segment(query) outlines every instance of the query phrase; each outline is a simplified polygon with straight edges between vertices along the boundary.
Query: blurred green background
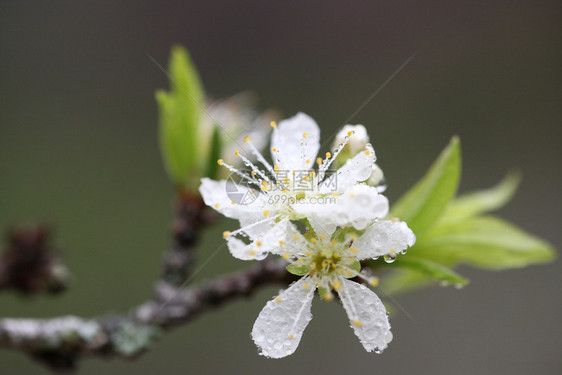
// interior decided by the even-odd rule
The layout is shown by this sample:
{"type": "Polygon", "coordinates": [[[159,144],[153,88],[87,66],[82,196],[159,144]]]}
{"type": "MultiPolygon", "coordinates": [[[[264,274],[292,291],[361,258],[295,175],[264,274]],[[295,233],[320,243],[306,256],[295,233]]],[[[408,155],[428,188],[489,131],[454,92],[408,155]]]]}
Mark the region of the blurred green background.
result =
{"type": "MultiPolygon", "coordinates": [[[[304,110],[320,123],[325,141],[412,53],[418,52],[412,62],[351,121],[366,125],[390,185],[387,194],[393,202],[419,178],[454,133],[462,136],[464,163],[461,191],[491,186],[511,168],[522,169],[524,180],[514,200],[499,215],[560,247],[562,236],[560,228],[562,56],[560,24],[560,1],[391,2],[387,1],[337,2],[309,1],[297,5],[284,2],[118,2],[5,2],[0,3],[0,229],[21,222],[46,221],[56,225],[56,242],[75,277],[73,288],[61,296],[24,299],[4,292],[0,297],[0,316],[47,317],[62,314],[94,315],[124,311],[148,297],[160,269],[160,260],[170,241],[168,235],[173,193],[162,168],[157,141],[157,112],[153,94],[157,88],[167,88],[167,77],[147,58],[147,53],[165,65],[171,45],[179,42],[190,49],[208,92],[219,99],[250,88],[261,96],[260,108],[278,107],[287,117],[304,110]]],[[[461,269],[473,282],[463,290],[435,287],[396,297],[413,320],[397,309],[392,317],[394,340],[382,356],[365,353],[337,303],[314,302],[312,320],[296,353],[285,360],[268,360],[259,356],[248,334],[263,305],[277,292],[274,287],[263,290],[251,299],[231,304],[167,335],[149,353],[134,361],[91,359],[82,362],[79,374],[279,374],[420,373],[443,374],[550,374],[561,370],[562,314],[560,261],[549,265],[498,273],[461,269]]],[[[1,374],[48,374],[47,370],[18,353],[0,350],[1,374]]],[[[251,265],[234,259],[224,249],[198,274],[197,281],[251,265]]],[[[200,261],[208,258],[221,242],[219,233],[236,224],[224,221],[205,232],[199,254],[200,261]]]]}

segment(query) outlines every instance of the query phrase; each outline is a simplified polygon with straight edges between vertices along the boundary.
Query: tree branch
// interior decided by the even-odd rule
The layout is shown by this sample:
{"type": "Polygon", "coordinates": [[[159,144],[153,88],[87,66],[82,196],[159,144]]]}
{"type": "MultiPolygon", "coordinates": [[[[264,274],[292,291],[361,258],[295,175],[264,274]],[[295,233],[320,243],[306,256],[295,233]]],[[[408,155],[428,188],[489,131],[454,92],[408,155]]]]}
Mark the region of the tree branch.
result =
{"type": "Polygon", "coordinates": [[[188,279],[189,269],[194,259],[194,248],[199,230],[211,221],[206,215],[205,207],[200,197],[184,194],[178,200],[176,207],[176,219],[172,227],[173,245],[165,255],[162,275],[155,285],[155,292],[153,298],[131,310],[130,314],[97,317],[89,319],[72,316],[66,316],[47,319],[0,319],[0,347],[20,351],[56,370],[74,370],[79,359],[90,356],[121,357],[134,357],[146,351],[164,332],[180,325],[185,324],[204,312],[222,305],[236,298],[247,297],[263,286],[275,283],[289,283],[295,278],[285,270],[286,263],[282,261],[265,260],[248,270],[232,275],[220,277],[196,287],[182,288],[188,279]]]}

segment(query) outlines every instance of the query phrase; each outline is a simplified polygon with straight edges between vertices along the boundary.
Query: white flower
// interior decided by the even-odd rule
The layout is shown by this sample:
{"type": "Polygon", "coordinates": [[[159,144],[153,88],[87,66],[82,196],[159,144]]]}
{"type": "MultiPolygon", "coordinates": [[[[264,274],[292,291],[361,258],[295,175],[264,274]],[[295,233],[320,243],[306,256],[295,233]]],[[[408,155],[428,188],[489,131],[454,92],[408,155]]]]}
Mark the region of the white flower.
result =
{"type": "Polygon", "coordinates": [[[250,173],[245,174],[222,160],[217,161],[247,182],[248,186],[241,186],[232,181],[203,179],[200,190],[205,203],[226,216],[240,221],[241,229],[224,233],[229,249],[234,256],[243,260],[262,259],[270,252],[276,252],[292,220],[306,219],[316,232],[332,232],[338,227],[352,226],[361,231],[377,219],[386,216],[388,212],[388,200],[374,188],[362,183],[371,176],[375,153],[370,144],[366,144],[364,150],[353,157],[331,175],[329,167],[350,138],[355,135],[350,130],[345,137],[344,142],[324,159],[316,157],[320,147],[320,131],[314,120],[302,112],[293,117],[280,122],[278,126],[274,123],[271,144],[273,167],[259,152],[249,137],[245,139],[244,146],[248,151],[246,155],[238,149],[235,153],[249,169],[250,173]],[[248,159],[251,154],[266,168],[261,169],[248,159]],[[317,170],[312,169],[316,160],[317,170]]]}
{"type": "Polygon", "coordinates": [[[348,143],[343,152],[347,152],[352,156],[358,153],[364,149],[369,142],[369,137],[366,128],[362,125],[345,125],[336,135],[334,141],[334,147],[336,147],[340,144],[345,142],[345,138],[349,132],[353,132],[354,136],[348,143]]]}
{"type": "Polygon", "coordinates": [[[268,357],[279,358],[292,354],[298,346],[305,328],[311,319],[311,304],[316,288],[324,301],[333,299],[332,289],[338,294],[356,335],[366,350],[381,353],[392,339],[385,307],[375,293],[365,286],[349,279],[359,277],[367,281],[373,286],[378,285],[378,279],[361,273],[360,260],[382,256],[393,257],[415,243],[415,236],[405,223],[394,220],[376,222],[370,226],[360,236],[351,230],[341,229],[329,236],[324,234],[307,239],[293,228],[286,236],[291,236],[291,240],[285,243],[280,253],[284,258],[294,260],[287,268],[290,272],[304,276],[266,304],[253,326],[252,337],[262,354],[268,357]]]}
{"type": "MultiPolygon", "coordinates": [[[[369,142],[369,137],[366,128],[362,125],[345,125],[337,134],[332,145],[336,147],[345,142],[345,137],[349,132],[353,132],[354,135],[343,149],[340,155],[340,160],[346,160],[354,156],[363,150],[369,142]]],[[[372,163],[372,172],[369,178],[366,182],[370,186],[376,187],[380,193],[384,192],[386,189],[384,174],[381,168],[376,163],[372,163]]]]}

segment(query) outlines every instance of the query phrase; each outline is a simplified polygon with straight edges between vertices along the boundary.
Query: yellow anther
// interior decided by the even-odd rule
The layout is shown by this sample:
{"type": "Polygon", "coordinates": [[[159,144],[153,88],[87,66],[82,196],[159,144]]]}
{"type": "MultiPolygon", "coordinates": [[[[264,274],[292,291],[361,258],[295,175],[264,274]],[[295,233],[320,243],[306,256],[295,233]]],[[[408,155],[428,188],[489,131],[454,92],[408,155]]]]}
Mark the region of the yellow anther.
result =
{"type": "Polygon", "coordinates": [[[323,160],[321,157],[319,157],[316,159],[316,163],[318,164],[321,164],[323,160]]]}
{"type": "Polygon", "coordinates": [[[349,195],[350,198],[355,198],[355,194],[351,193],[349,195]]]}
{"type": "Polygon", "coordinates": [[[310,265],[311,269],[316,269],[316,265],[317,264],[313,263],[310,265]]]}
{"type": "Polygon", "coordinates": [[[365,154],[368,156],[370,156],[370,152],[368,151],[369,150],[365,151],[365,154]]]}
{"type": "Polygon", "coordinates": [[[349,270],[346,270],[346,275],[349,276],[353,273],[349,270]]]}
{"type": "Polygon", "coordinates": [[[296,337],[292,334],[290,334],[289,337],[289,339],[293,339],[296,337]]]}
{"type": "Polygon", "coordinates": [[[358,253],[358,249],[354,247],[350,247],[349,249],[353,254],[357,254],[358,253]]]}
{"type": "Polygon", "coordinates": [[[326,239],[326,235],[325,234],[321,234],[320,237],[320,239],[325,240],[326,239]]]}
{"type": "Polygon", "coordinates": [[[315,238],[311,238],[310,241],[310,242],[315,243],[316,243],[316,239],[315,238]]]}
{"type": "Polygon", "coordinates": [[[298,263],[302,263],[305,261],[301,258],[297,260],[298,263]]]}
{"type": "Polygon", "coordinates": [[[256,254],[257,253],[253,250],[251,250],[249,251],[250,255],[255,256],[256,254]]]}
{"type": "Polygon", "coordinates": [[[332,153],[328,152],[325,154],[327,159],[331,158],[331,154],[332,153]]]}
{"type": "Polygon", "coordinates": [[[250,142],[250,137],[249,136],[245,136],[244,139],[244,140],[246,143],[250,142]]]}
{"type": "Polygon", "coordinates": [[[266,218],[269,214],[271,212],[268,210],[264,210],[263,213],[266,218]]]}
{"type": "Polygon", "coordinates": [[[350,136],[354,133],[352,131],[348,131],[347,134],[349,136],[350,136]]]}
{"type": "Polygon", "coordinates": [[[272,150],[273,152],[277,152],[277,148],[273,147],[272,150]]]}
{"type": "Polygon", "coordinates": [[[308,133],[306,132],[303,133],[303,138],[307,138],[308,137],[308,133]]]}
{"type": "Polygon", "coordinates": [[[356,233],[351,233],[349,236],[351,240],[356,240],[358,237],[356,233]]]}
{"type": "Polygon", "coordinates": [[[332,284],[335,290],[340,290],[341,288],[342,287],[340,282],[338,281],[334,281],[332,284]]]}
{"type": "Polygon", "coordinates": [[[274,168],[275,172],[279,172],[279,170],[280,170],[278,165],[274,165],[274,168]]]}
{"type": "Polygon", "coordinates": [[[286,252],[287,253],[283,253],[282,257],[286,260],[288,260],[290,258],[290,254],[286,252]]]}
{"type": "Polygon", "coordinates": [[[361,321],[357,320],[353,320],[353,322],[352,322],[355,326],[359,327],[363,326],[362,325],[361,321]]]}
{"type": "Polygon", "coordinates": [[[374,277],[370,279],[369,282],[371,286],[375,287],[379,285],[379,279],[376,277],[374,277]]]}
{"type": "Polygon", "coordinates": [[[282,302],[282,299],[280,297],[276,297],[275,300],[275,302],[280,303],[282,302]]]}
{"type": "Polygon", "coordinates": [[[253,177],[256,175],[256,172],[252,171],[251,174],[252,178],[253,177]]]}
{"type": "Polygon", "coordinates": [[[237,156],[239,155],[239,151],[237,150],[233,153],[237,156]]]}
{"type": "Polygon", "coordinates": [[[262,241],[261,240],[257,240],[256,243],[256,244],[259,248],[262,244],[262,241]]]}
{"type": "Polygon", "coordinates": [[[334,240],[332,240],[331,243],[332,246],[334,246],[338,243],[334,240]]]}
{"type": "Polygon", "coordinates": [[[324,296],[324,300],[326,301],[330,301],[333,300],[334,297],[333,294],[329,293],[331,294],[327,294],[324,296]]]}
{"type": "Polygon", "coordinates": [[[276,122],[275,121],[271,121],[270,124],[271,127],[274,128],[277,126],[276,122]]]}
{"type": "Polygon", "coordinates": [[[217,203],[213,206],[217,209],[218,209],[220,205],[217,203]]]}
{"type": "Polygon", "coordinates": [[[218,165],[223,165],[223,159],[218,159],[217,161],[218,165]]]}
{"type": "Polygon", "coordinates": [[[293,238],[294,240],[298,240],[299,239],[299,235],[297,234],[293,234],[293,238]]]}
{"type": "Polygon", "coordinates": [[[331,195],[334,197],[338,197],[339,195],[339,193],[335,192],[334,191],[331,195]]]}
{"type": "Polygon", "coordinates": [[[311,255],[310,251],[309,253],[308,251],[305,255],[307,256],[305,257],[310,257],[311,255]]]}
{"type": "Polygon", "coordinates": [[[397,218],[392,218],[391,221],[395,223],[399,221],[399,219],[397,218]]]}
{"type": "Polygon", "coordinates": [[[343,269],[339,268],[338,267],[337,272],[338,274],[342,275],[343,273],[343,269]]]}
{"type": "Polygon", "coordinates": [[[281,191],[284,193],[287,193],[288,191],[289,190],[285,188],[281,191]]]}
{"type": "Polygon", "coordinates": [[[284,241],[280,240],[279,242],[280,246],[283,246],[284,245],[284,241]]]}
{"type": "Polygon", "coordinates": [[[230,236],[230,232],[228,231],[224,231],[223,233],[223,237],[226,238],[228,238],[230,236]]]}
{"type": "Polygon", "coordinates": [[[340,257],[338,253],[334,253],[333,256],[334,259],[338,259],[340,257]]]}
{"type": "Polygon", "coordinates": [[[393,248],[392,247],[389,251],[389,254],[392,256],[396,255],[396,250],[393,248]]]}
{"type": "Polygon", "coordinates": [[[309,285],[308,283],[304,283],[303,286],[303,287],[306,291],[307,289],[308,291],[309,285]]]}
{"type": "Polygon", "coordinates": [[[310,164],[311,160],[310,162],[310,159],[308,159],[304,162],[307,164],[310,164]]]}
{"type": "Polygon", "coordinates": [[[233,201],[231,201],[231,203],[232,205],[237,204],[233,201]]]}

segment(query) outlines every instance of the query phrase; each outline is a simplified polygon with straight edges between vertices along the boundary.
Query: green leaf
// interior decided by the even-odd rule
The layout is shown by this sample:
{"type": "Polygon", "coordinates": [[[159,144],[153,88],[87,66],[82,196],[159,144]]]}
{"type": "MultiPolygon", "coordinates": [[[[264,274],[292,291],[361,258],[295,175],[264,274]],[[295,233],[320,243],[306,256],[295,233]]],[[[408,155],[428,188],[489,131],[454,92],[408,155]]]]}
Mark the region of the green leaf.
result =
{"type": "Polygon", "coordinates": [[[401,257],[394,263],[394,267],[410,269],[419,273],[426,275],[432,279],[439,281],[444,285],[454,285],[457,287],[461,287],[467,284],[468,280],[449,268],[434,262],[428,259],[409,255],[407,256],[401,257]]]}
{"type": "Polygon", "coordinates": [[[295,275],[302,276],[308,274],[310,271],[310,267],[307,265],[303,265],[299,263],[295,262],[296,263],[289,264],[286,268],[288,272],[295,275]]]}
{"type": "Polygon", "coordinates": [[[155,94],[159,106],[160,136],[161,149],[165,165],[171,179],[180,186],[184,186],[189,178],[200,178],[202,173],[199,169],[201,163],[200,159],[201,139],[199,130],[202,108],[204,104],[204,94],[200,80],[196,70],[189,57],[188,52],[182,47],[176,46],[172,48],[169,65],[169,72],[171,91],[167,93],[160,91],[155,94]]]}
{"type": "Polygon", "coordinates": [[[453,137],[450,142],[420,181],[414,186],[394,205],[390,215],[392,217],[397,217],[406,222],[418,237],[431,227],[443,212],[455,194],[459,183],[461,166],[460,141],[458,137],[453,137]]]}
{"type": "Polygon", "coordinates": [[[549,262],[555,258],[555,252],[552,246],[546,242],[498,218],[487,216],[471,218],[449,224],[439,225],[418,242],[412,250],[417,256],[426,258],[445,265],[454,265],[460,263],[466,263],[477,267],[491,269],[502,269],[523,267],[532,264],[549,262]]]}
{"type": "Polygon", "coordinates": [[[218,174],[219,166],[217,162],[221,155],[222,151],[222,140],[221,133],[218,127],[216,125],[213,130],[211,141],[211,146],[209,154],[207,158],[207,165],[206,170],[204,176],[212,179],[216,179],[218,174]]]}
{"type": "Polygon", "coordinates": [[[395,269],[391,274],[387,275],[381,279],[381,285],[388,294],[393,294],[402,293],[423,287],[433,282],[432,281],[431,277],[426,274],[404,268],[399,269],[395,269]]]}
{"type": "Polygon", "coordinates": [[[463,219],[474,216],[481,213],[491,211],[502,207],[512,198],[517,189],[521,180],[521,174],[516,172],[512,172],[507,174],[502,181],[495,186],[491,188],[470,193],[461,196],[453,200],[447,208],[440,221],[446,224],[463,219]]]}

